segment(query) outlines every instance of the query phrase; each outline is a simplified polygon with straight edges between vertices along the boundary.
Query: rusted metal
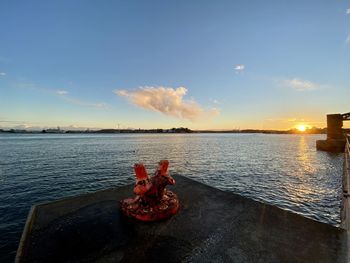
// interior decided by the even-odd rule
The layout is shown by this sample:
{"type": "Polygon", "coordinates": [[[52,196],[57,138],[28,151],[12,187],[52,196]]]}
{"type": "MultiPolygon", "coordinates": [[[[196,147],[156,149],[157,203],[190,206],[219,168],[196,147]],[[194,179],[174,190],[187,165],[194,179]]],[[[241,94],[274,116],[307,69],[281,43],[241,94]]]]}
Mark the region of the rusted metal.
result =
{"type": "Polygon", "coordinates": [[[175,181],[167,172],[169,164],[168,160],[161,160],[153,177],[148,176],[146,169],[142,163],[135,164],[134,169],[136,176],[136,183],[133,190],[136,196],[132,198],[125,199],[120,202],[122,211],[126,216],[143,221],[155,221],[167,218],[177,213],[179,208],[179,202],[176,194],[164,188],[168,185],[175,185],[175,181]]]}
{"type": "Polygon", "coordinates": [[[342,114],[343,121],[344,120],[350,120],[350,112],[342,114]]]}

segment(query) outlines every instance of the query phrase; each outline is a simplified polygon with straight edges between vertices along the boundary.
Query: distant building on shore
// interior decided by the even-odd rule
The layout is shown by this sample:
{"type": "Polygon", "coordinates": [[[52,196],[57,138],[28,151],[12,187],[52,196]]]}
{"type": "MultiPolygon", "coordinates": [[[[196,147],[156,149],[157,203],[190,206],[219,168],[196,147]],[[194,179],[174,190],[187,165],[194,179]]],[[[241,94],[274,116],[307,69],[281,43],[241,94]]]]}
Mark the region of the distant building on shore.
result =
{"type": "Polygon", "coordinates": [[[64,131],[59,128],[61,127],[57,127],[57,129],[49,128],[51,129],[46,129],[42,130],[42,133],[64,133],[64,131]]]}

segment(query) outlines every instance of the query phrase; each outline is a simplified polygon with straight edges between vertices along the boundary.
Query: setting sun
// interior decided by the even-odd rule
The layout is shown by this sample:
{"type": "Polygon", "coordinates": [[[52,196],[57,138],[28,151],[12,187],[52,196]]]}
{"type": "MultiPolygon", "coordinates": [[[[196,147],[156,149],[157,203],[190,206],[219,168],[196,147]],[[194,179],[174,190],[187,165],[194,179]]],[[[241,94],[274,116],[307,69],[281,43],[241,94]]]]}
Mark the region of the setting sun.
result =
{"type": "Polygon", "coordinates": [[[303,124],[299,125],[296,127],[298,131],[303,132],[305,131],[307,127],[305,126],[307,125],[301,125],[303,124]]]}

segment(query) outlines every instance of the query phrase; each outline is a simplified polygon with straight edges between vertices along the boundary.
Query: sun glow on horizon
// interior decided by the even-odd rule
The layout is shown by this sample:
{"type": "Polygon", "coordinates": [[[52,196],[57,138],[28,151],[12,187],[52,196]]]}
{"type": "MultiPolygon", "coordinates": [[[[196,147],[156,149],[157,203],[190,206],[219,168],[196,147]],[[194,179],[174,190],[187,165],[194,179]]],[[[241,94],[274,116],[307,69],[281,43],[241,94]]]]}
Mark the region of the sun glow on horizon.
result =
{"type": "Polygon", "coordinates": [[[298,125],[297,128],[299,131],[304,132],[306,130],[306,126],[304,125],[298,125]]]}
{"type": "Polygon", "coordinates": [[[308,128],[307,125],[301,124],[300,124],[296,126],[296,129],[301,132],[307,131],[305,130],[308,128]]]}

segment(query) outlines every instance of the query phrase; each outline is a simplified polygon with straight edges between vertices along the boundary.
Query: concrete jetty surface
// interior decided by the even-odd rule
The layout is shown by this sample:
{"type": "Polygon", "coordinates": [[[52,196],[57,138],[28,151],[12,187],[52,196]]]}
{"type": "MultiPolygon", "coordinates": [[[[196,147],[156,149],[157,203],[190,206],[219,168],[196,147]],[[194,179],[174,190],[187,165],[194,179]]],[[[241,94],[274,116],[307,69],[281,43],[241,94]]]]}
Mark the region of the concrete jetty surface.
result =
{"type": "Polygon", "coordinates": [[[251,200],[238,195],[216,189],[181,176],[174,176],[177,183],[175,187],[169,188],[178,194],[181,204],[180,212],[171,218],[161,222],[146,223],[131,221],[120,215],[119,200],[131,196],[133,185],[109,189],[45,204],[34,206],[28,217],[15,262],[213,262],[349,262],[349,246],[348,235],[345,230],[312,220],[276,207],[251,200]]]}

